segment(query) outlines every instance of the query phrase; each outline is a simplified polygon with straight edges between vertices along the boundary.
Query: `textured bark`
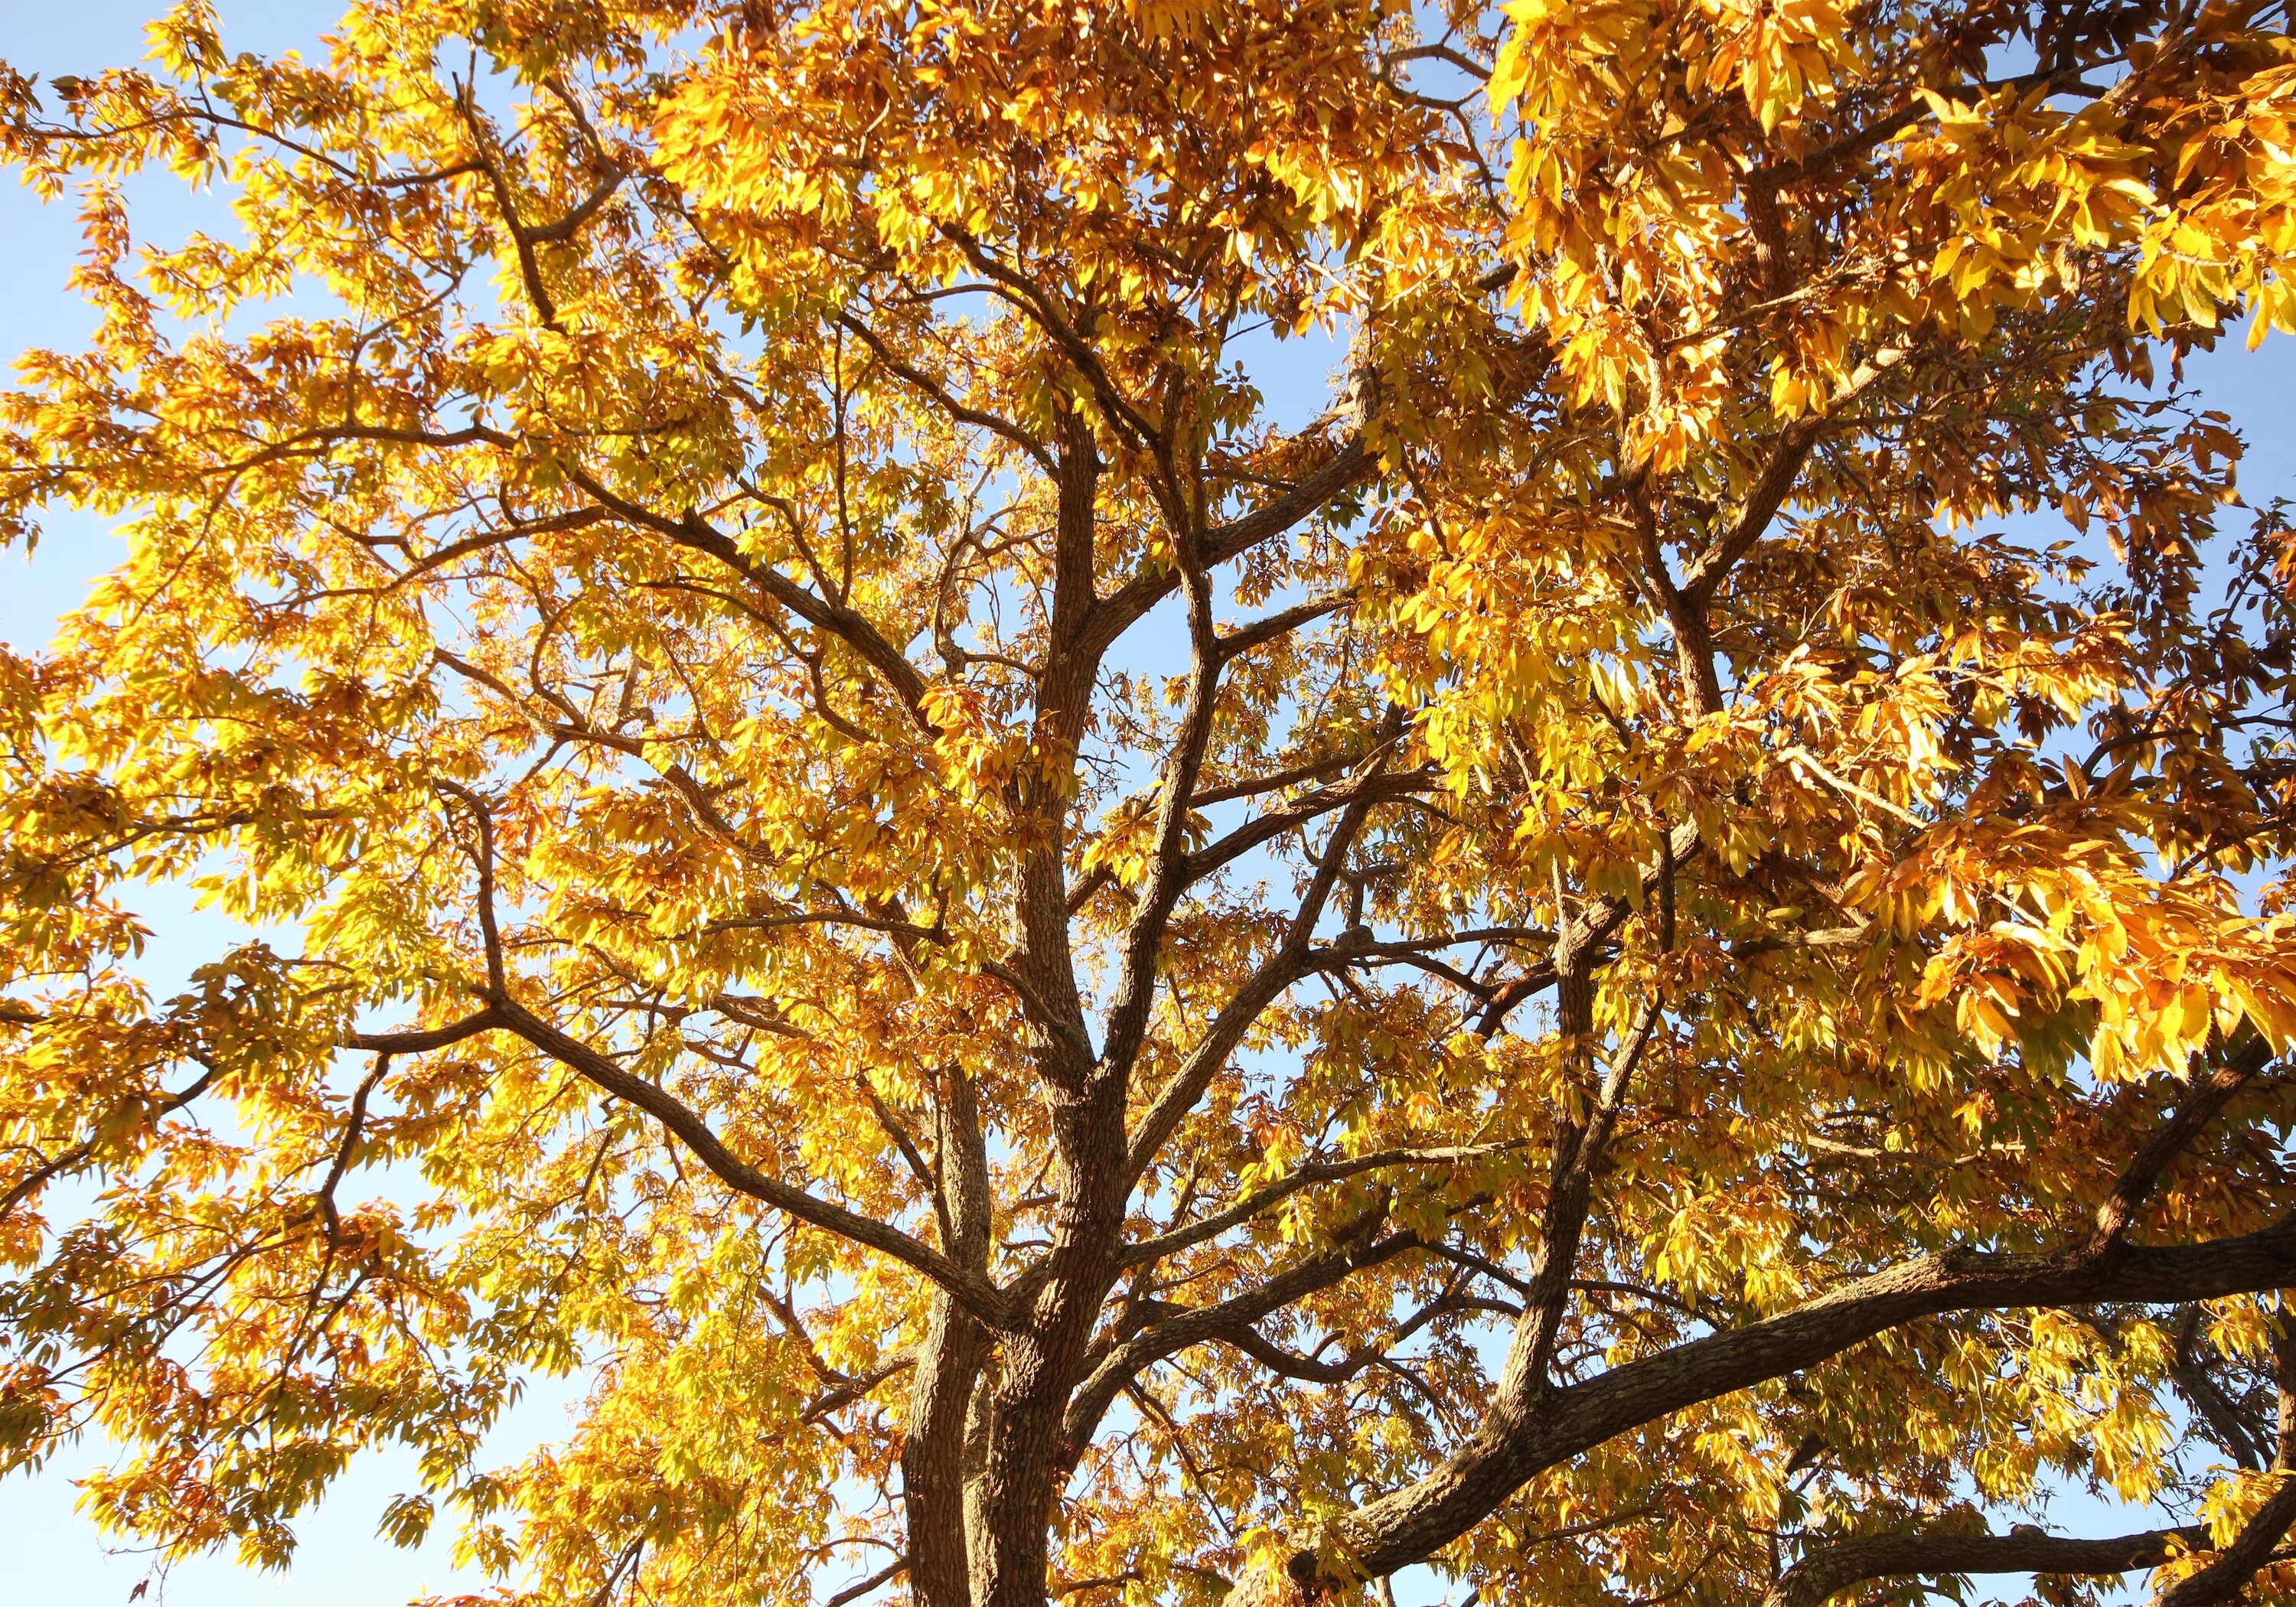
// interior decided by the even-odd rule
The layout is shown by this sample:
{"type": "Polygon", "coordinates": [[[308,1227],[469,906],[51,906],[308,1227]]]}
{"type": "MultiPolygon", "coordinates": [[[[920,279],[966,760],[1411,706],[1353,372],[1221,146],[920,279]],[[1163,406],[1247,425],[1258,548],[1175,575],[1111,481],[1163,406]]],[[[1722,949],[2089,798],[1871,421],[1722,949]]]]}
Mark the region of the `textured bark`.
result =
{"type": "Polygon", "coordinates": [[[909,1586],[919,1607],[966,1607],[972,1594],[972,1568],[968,1546],[964,1456],[968,1414],[988,1336],[980,1326],[945,1295],[937,1297],[910,1396],[901,1461],[906,1523],[909,1586]]]}
{"type": "Polygon", "coordinates": [[[1480,1521],[1537,1473],[1617,1436],[1694,1404],[1812,1366],[1904,1323],[1955,1311],[2081,1305],[2104,1301],[2167,1303],[2296,1284],[2296,1225],[2284,1224],[2264,1232],[2209,1244],[2169,1248],[2117,1246],[2099,1258],[1939,1255],[1887,1269],[1775,1318],[1688,1343],[1495,1414],[1440,1467],[1411,1486],[1359,1509],[1342,1526],[1351,1552],[1369,1571],[1381,1576],[1424,1559],[1480,1521]]]}
{"type": "Polygon", "coordinates": [[[1116,1225],[1081,1213],[1063,1227],[1054,1254],[1056,1270],[1046,1283],[1029,1326],[1004,1339],[1001,1376],[993,1393],[988,1452],[979,1498],[983,1521],[985,1564],[977,1583],[975,1607],[1042,1607],[1049,1572],[1049,1536],[1057,1494],[1077,1457],[1064,1433],[1066,1406],[1086,1366],[1093,1331],[1111,1280],[1116,1225]]]}
{"type": "MultiPolygon", "coordinates": [[[[966,1607],[972,1595],[977,1547],[972,1538],[966,1463],[977,1388],[992,1340],[987,1329],[945,1294],[934,1300],[928,1332],[914,1382],[902,1450],[902,1472],[908,1532],[909,1581],[919,1607],[966,1607]]],[[[951,1259],[985,1276],[992,1211],[987,1158],[974,1090],[960,1067],[945,1068],[935,1135],[944,1215],[954,1229],[951,1259]]]]}
{"type": "Polygon", "coordinates": [[[1845,1541],[1816,1553],[1790,1568],[1764,1596],[1762,1607],[1817,1607],[1833,1594],[1866,1580],[1901,1576],[1934,1577],[2010,1572],[2100,1575],[2156,1566],[2180,1546],[2187,1550],[2208,1544],[2204,1529],[2181,1528],[2096,1539],[2053,1537],[2036,1530],[2005,1535],[1920,1532],[1868,1537],[1845,1541]]]}

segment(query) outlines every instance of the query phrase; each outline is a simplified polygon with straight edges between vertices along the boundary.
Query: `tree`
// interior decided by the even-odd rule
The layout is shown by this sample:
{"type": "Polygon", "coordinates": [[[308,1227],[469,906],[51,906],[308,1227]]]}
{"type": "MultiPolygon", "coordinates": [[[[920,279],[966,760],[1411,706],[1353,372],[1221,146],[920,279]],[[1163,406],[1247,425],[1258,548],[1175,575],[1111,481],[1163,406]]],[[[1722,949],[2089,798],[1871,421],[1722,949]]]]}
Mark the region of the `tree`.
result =
{"type": "Polygon", "coordinates": [[[147,67],[1,86],[9,160],[85,218],[91,348],[28,357],[1,414],[7,530],[67,504],[121,521],[130,553],[43,654],[4,660],[6,991],[0,1024],[5,1454],[20,1465],[96,1427],[128,1447],[86,1490],[99,1520],[168,1548],[284,1560],[293,1519],[363,1447],[415,1447],[422,1474],[384,1523],[410,1544],[445,1506],[518,1602],[562,1603],[1323,1601],[1422,1563],[1496,1600],[1805,1603],[2031,1570],[2055,1603],[2149,1566],[2172,1607],[2289,1589],[2296,1357],[2276,1291],[2296,1283],[2294,764],[2288,738],[2296,542],[2270,509],[2232,527],[2239,438],[2179,378],[2226,318],[2296,329],[2296,61],[2282,4],[1585,0],[1568,5],[824,0],[366,0],[317,61],[233,55],[199,0],[155,24],[147,67]],[[143,889],[186,881],[249,932],[171,999],[138,985],[143,889]],[[1999,1524],[2065,1481],[2180,1504],[2194,1523],[2098,1540],[1999,1524]],[[1323,416],[1278,428],[1245,358],[1321,324],[1348,353],[1323,416]],[[480,1440],[524,1379],[581,1369],[594,1382],[566,1442],[490,1469],[480,1440]],[[237,236],[150,244],[127,198],[164,171],[228,199],[237,236]],[[2008,515],[2062,515],[2067,540],[2013,537],[2008,515]]]}

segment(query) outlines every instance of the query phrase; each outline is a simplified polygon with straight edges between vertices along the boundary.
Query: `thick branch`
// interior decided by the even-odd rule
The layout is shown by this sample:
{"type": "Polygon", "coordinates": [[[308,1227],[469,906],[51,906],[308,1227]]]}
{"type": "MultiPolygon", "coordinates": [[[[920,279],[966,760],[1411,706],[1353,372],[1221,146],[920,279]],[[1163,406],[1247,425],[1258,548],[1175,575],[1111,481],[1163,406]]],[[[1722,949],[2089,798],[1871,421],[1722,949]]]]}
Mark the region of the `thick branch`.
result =
{"type": "Polygon", "coordinates": [[[2051,1536],[2031,1529],[2005,1535],[1926,1532],[1880,1535],[1842,1541],[1806,1556],[1781,1576],[1764,1596],[1761,1607],[1818,1607],[1830,1596],[1859,1582],[1898,1576],[1934,1577],[1986,1573],[2117,1574],[2157,1565],[2178,1547],[2205,1547],[2206,1530],[2188,1528],[2142,1532],[2108,1538],[2085,1539],[2051,1536]]]}
{"type": "Polygon", "coordinates": [[[1379,1575],[1423,1559],[1472,1526],[1534,1474],[1621,1434],[1696,1404],[1819,1365],[1889,1330],[1918,1319],[1958,1311],[2079,1306],[2103,1302],[2170,1303],[2278,1289],[2296,1281],[2296,1224],[2284,1222],[2263,1232],[2203,1244],[2158,1248],[2119,1244],[2099,1259],[1948,1252],[1887,1268],[1777,1317],[1686,1343],[1546,1396],[1520,1414],[1496,1414],[1444,1465],[1414,1485],[1368,1505],[1346,1523],[1351,1547],[1365,1566],[1379,1575]]]}
{"type": "Polygon", "coordinates": [[[1347,609],[1355,602],[1353,592],[1342,592],[1310,600],[1242,625],[1218,639],[1218,652],[1223,659],[1228,659],[1281,638],[1316,620],[1347,609]]]}
{"type": "Polygon", "coordinates": [[[437,1027],[375,1033],[356,1032],[347,1034],[340,1039],[342,1046],[363,1052],[396,1055],[422,1054],[448,1047],[503,1024],[502,1019],[491,1005],[457,1021],[437,1027]]]}
{"type": "Polygon", "coordinates": [[[1281,790],[1347,771],[1362,762],[1363,756],[1341,754],[1305,762],[1275,772],[1201,789],[1190,798],[1191,808],[1199,808],[1281,790]]]}

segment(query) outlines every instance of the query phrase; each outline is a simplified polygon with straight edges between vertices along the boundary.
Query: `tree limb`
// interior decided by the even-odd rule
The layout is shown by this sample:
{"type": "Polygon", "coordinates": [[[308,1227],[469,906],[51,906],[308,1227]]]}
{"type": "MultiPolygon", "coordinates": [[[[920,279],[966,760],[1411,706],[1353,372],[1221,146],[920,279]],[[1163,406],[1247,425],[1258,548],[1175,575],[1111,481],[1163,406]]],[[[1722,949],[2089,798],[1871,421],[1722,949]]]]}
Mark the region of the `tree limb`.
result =
{"type": "Polygon", "coordinates": [[[2062,1255],[1938,1253],[1876,1272],[1776,1317],[1686,1342],[1492,1417],[1440,1467],[1413,1485],[1366,1505],[1344,1524],[1362,1565],[1379,1574],[1422,1559],[1465,1531],[1538,1472],[1624,1433],[1696,1404],[1818,1365],[1893,1328],[1921,1318],[1954,1312],[2117,1303],[2170,1303],[2274,1290],[2296,1282],[2296,1222],[2285,1221],[2262,1232],[2196,1245],[2154,1247],[2120,1243],[2096,1259],[2079,1263],[2062,1255]]]}
{"type": "Polygon", "coordinates": [[[2206,1529],[2186,1527],[2093,1540],[2051,1536],[2032,1529],[2004,1535],[1925,1531],[1865,1537],[1835,1543],[1806,1555],[1778,1578],[1763,1597],[1761,1607],[1817,1607],[1833,1595],[1864,1581],[1899,1576],[1935,1577],[1987,1573],[2116,1574],[2158,1565],[2179,1549],[2206,1548],[2206,1529]]]}
{"type": "Polygon", "coordinates": [[[1519,1144],[1387,1150],[1348,1160],[1308,1163],[1211,1215],[1133,1244],[1125,1250],[1122,1262],[1128,1266],[1144,1265],[1217,1236],[1305,1188],[1391,1167],[1421,1164],[1456,1163],[1521,1148],[1519,1144]]]}

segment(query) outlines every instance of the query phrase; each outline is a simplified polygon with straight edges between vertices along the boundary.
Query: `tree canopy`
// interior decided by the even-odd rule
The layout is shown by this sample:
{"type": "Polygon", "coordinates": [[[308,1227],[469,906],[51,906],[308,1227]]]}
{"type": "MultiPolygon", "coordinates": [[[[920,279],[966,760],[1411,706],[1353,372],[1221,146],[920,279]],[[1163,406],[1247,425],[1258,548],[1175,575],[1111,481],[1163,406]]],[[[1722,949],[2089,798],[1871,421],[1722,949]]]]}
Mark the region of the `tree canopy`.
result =
{"type": "Polygon", "coordinates": [[[2284,0],[364,0],[313,59],[232,54],[208,4],[155,22],[146,63],[47,81],[0,70],[0,147],[20,179],[80,209],[88,348],[29,354],[0,404],[0,536],[26,544],[57,507],[114,521],[127,553],[45,650],[0,662],[0,1455],[20,1468],[98,1431],[124,1448],[85,1488],[98,1521],[165,1548],[284,1561],[296,1519],[361,1450],[412,1447],[421,1472],[383,1526],[402,1545],[444,1523],[514,1603],[1240,1604],[1344,1600],[1416,1566],[1489,1603],[1811,1606],[1842,1590],[1891,1603],[2023,1571],[2057,1604],[2147,1570],[2169,1607],[2296,1591],[2296,1341],[2278,1291],[2296,1284],[2294,537],[2234,491],[2243,440],[2182,379],[2189,351],[2296,328],[2296,61],[2284,0]],[[245,933],[168,998],[144,980],[141,904],[184,882],[245,933]],[[484,1436],[525,1382],[588,1381],[564,1439],[496,1467],[484,1436]],[[1343,358],[1318,416],[1285,419],[1258,387],[1278,341],[1322,330],[1343,358]],[[2070,1485],[2161,1504],[2170,1521],[2107,1537],[2049,1526],[2045,1496],[2070,1485]],[[155,239],[134,203],[171,183],[208,189],[231,226],[155,239]]]}

